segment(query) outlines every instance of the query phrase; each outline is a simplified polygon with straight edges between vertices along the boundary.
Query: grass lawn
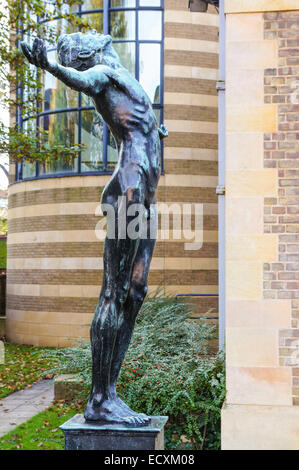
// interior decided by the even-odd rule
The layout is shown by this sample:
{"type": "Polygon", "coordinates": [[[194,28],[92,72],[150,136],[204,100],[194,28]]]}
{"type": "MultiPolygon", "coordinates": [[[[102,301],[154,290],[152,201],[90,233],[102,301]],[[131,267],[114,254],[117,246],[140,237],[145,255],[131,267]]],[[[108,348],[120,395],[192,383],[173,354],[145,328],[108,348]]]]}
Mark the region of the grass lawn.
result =
{"type": "MultiPolygon", "coordinates": [[[[64,450],[64,436],[59,426],[74,415],[83,411],[83,406],[78,403],[67,404],[59,402],[54,404],[46,410],[36,415],[27,421],[21,424],[5,435],[0,438],[0,450],[64,450]]],[[[16,391],[27,387],[31,387],[33,383],[46,376],[45,372],[52,368],[54,364],[54,359],[44,358],[42,353],[45,348],[5,343],[5,363],[0,365],[0,399],[16,391]]]]}
{"type": "Polygon", "coordinates": [[[74,404],[70,405],[62,403],[56,403],[43,412],[41,412],[0,438],[0,450],[64,450],[64,434],[58,427],[74,415],[83,411],[83,407],[78,404],[74,408],[74,404]]]}
{"type": "Polygon", "coordinates": [[[0,399],[18,390],[28,387],[42,377],[45,372],[50,369],[53,364],[49,358],[42,357],[42,352],[44,348],[6,343],[5,343],[5,363],[0,365],[0,399]]]}

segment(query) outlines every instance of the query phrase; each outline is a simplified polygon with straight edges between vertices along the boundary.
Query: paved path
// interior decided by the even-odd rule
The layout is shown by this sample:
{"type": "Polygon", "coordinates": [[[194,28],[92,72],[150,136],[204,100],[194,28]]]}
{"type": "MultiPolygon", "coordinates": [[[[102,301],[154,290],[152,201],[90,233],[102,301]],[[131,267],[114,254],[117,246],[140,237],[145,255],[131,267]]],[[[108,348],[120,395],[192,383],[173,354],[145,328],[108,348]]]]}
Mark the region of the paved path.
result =
{"type": "Polygon", "coordinates": [[[54,380],[42,380],[34,384],[29,388],[15,392],[0,400],[0,436],[2,436],[20,424],[26,421],[52,404],[54,397],[54,380]]]}

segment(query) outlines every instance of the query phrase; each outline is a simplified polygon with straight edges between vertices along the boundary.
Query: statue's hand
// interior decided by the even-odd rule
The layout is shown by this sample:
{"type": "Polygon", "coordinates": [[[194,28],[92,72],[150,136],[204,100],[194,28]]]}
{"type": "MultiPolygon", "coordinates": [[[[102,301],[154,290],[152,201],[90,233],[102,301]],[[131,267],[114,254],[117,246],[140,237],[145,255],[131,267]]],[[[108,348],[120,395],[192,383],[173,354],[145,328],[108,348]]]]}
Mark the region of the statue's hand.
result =
{"type": "Polygon", "coordinates": [[[49,66],[49,62],[47,56],[47,52],[46,47],[41,39],[37,38],[33,41],[33,46],[31,50],[31,47],[25,42],[21,42],[21,46],[23,53],[29,62],[37,67],[48,70],[49,66]]]}

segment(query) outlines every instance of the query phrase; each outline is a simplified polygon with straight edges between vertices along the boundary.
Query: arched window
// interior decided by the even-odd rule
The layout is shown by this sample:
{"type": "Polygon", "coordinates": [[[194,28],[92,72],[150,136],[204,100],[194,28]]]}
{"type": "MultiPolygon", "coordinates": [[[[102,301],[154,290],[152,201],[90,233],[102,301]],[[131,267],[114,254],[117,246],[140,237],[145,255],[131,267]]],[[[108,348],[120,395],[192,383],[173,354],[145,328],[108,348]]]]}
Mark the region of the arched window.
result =
{"type": "MultiPolygon", "coordinates": [[[[87,146],[80,154],[78,158],[68,162],[62,159],[49,163],[30,163],[25,161],[17,164],[16,175],[16,180],[20,180],[52,176],[63,176],[69,174],[111,174],[117,161],[116,146],[107,126],[95,110],[90,99],[84,94],[75,92],[47,72],[42,72],[43,90],[43,101],[40,111],[36,117],[36,128],[48,132],[49,143],[61,144],[65,146],[83,143],[87,146]]],[[[163,117],[163,0],[85,0],[83,4],[74,6],[71,12],[83,18],[88,18],[91,27],[98,31],[112,36],[114,45],[123,65],[139,80],[152,101],[158,123],[162,123],[163,117]]],[[[65,20],[53,18],[51,22],[38,19],[41,37],[45,25],[55,30],[58,34],[75,32],[74,27],[67,26],[65,20]]],[[[56,49],[48,43],[48,54],[50,58],[56,56],[56,49]]],[[[25,130],[30,121],[23,119],[20,123],[25,130]]]]}

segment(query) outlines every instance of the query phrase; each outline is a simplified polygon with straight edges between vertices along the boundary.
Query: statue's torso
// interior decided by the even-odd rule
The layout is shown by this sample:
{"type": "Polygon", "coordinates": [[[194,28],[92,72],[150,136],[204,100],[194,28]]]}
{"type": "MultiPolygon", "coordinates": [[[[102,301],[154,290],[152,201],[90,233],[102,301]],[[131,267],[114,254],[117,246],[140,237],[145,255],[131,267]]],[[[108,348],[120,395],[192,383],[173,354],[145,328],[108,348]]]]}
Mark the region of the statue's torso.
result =
{"type": "Polygon", "coordinates": [[[139,83],[127,70],[123,69],[112,70],[107,67],[103,69],[109,80],[108,84],[99,95],[94,96],[93,99],[97,110],[103,117],[109,126],[115,138],[120,141],[128,139],[129,140],[134,139],[134,134],[139,134],[139,138],[143,136],[147,138],[151,131],[157,130],[157,121],[149,98],[139,83]]]}
{"type": "Polygon", "coordinates": [[[140,84],[125,70],[120,72],[113,71],[113,75],[110,77],[109,83],[101,93],[93,98],[94,103],[97,110],[108,125],[118,145],[119,159],[115,174],[115,178],[119,169],[127,165],[137,165],[146,176],[148,187],[153,194],[157,186],[161,170],[160,159],[160,142],[156,118],[150,101],[140,84]]]}

